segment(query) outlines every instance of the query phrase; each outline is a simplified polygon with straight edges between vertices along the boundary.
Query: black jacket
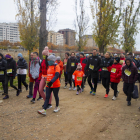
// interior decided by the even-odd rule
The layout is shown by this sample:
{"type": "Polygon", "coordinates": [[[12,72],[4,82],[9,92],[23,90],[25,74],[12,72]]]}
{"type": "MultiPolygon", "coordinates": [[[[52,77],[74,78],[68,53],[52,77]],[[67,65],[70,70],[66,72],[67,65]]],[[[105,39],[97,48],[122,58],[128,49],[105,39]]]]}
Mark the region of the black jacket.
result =
{"type": "Polygon", "coordinates": [[[3,59],[3,56],[2,59],[0,61],[0,72],[4,73],[4,75],[2,74],[0,74],[0,82],[5,80],[6,69],[7,65],[6,61],[3,59]]]}
{"type": "Polygon", "coordinates": [[[12,57],[11,59],[7,59],[7,70],[10,69],[12,69],[12,73],[11,74],[7,74],[8,76],[12,76],[15,77],[16,75],[16,62],[12,57]]]}
{"type": "Polygon", "coordinates": [[[76,70],[78,62],[75,56],[74,58],[70,57],[67,62],[66,71],[67,72],[71,72],[72,73],[76,70]]]}
{"type": "Polygon", "coordinates": [[[101,61],[100,57],[96,56],[93,56],[89,57],[89,58],[87,62],[87,64],[85,68],[85,74],[87,70],[88,72],[88,74],[91,75],[92,78],[98,78],[98,70],[100,69],[101,61]]]}
{"type": "Polygon", "coordinates": [[[103,68],[101,73],[101,74],[103,78],[110,78],[110,69],[113,64],[113,59],[109,58],[104,58],[103,60],[102,58],[101,66],[102,68],[104,67],[108,69],[108,71],[103,70],[103,68]]]}
{"type": "Polygon", "coordinates": [[[24,58],[20,58],[17,63],[17,70],[19,68],[23,69],[27,69],[28,67],[27,68],[27,63],[25,59],[24,58]]]}

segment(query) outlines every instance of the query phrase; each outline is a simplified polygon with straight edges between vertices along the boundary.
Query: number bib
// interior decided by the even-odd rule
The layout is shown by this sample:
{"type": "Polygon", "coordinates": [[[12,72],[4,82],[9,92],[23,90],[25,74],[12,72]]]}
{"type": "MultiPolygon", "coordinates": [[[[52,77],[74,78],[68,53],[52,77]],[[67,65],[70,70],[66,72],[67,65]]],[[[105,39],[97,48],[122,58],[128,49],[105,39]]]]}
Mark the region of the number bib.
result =
{"type": "Polygon", "coordinates": [[[108,71],[107,67],[103,67],[102,70],[107,71],[108,71]]]}
{"type": "Polygon", "coordinates": [[[114,68],[112,68],[111,71],[112,73],[116,73],[116,69],[114,68]]]}
{"type": "Polygon", "coordinates": [[[127,76],[130,76],[131,74],[131,70],[130,72],[127,68],[124,72],[127,76]]]}
{"type": "Polygon", "coordinates": [[[94,65],[89,64],[91,65],[89,67],[92,71],[94,69],[94,65]]]}
{"type": "Polygon", "coordinates": [[[77,77],[77,81],[82,81],[82,77],[77,77]]]}
{"type": "Polygon", "coordinates": [[[67,65],[67,62],[65,62],[64,65],[67,65]]]}
{"type": "Polygon", "coordinates": [[[120,60],[120,63],[124,63],[124,60],[120,60]]]}
{"type": "Polygon", "coordinates": [[[4,71],[0,71],[0,75],[4,75],[4,71]]]}
{"type": "Polygon", "coordinates": [[[75,63],[71,63],[71,66],[74,67],[75,65],[75,63]]]}
{"type": "Polygon", "coordinates": [[[12,69],[7,69],[7,74],[8,74],[12,73],[12,69]]]}

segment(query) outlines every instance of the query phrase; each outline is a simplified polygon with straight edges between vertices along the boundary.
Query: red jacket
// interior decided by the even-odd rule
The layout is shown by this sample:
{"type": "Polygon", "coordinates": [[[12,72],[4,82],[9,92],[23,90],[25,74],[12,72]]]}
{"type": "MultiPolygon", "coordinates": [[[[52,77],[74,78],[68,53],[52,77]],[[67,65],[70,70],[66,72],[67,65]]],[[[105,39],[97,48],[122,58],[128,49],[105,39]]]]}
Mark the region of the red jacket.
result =
{"type": "Polygon", "coordinates": [[[114,83],[119,83],[122,75],[122,67],[118,62],[117,64],[113,64],[111,67],[110,81],[114,83]]]}
{"type": "Polygon", "coordinates": [[[86,70],[84,70],[87,63],[87,60],[85,56],[84,58],[80,58],[80,62],[82,66],[82,71],[84,72],[86,70]]]}
{"type": "Polygon", "coordinates": [[[37,79],[41,80],[42,76],[43,75],[47,75],[47,69],[45,60],[44,58],[41,64],[40,69],[39,78],[37,79]]]}

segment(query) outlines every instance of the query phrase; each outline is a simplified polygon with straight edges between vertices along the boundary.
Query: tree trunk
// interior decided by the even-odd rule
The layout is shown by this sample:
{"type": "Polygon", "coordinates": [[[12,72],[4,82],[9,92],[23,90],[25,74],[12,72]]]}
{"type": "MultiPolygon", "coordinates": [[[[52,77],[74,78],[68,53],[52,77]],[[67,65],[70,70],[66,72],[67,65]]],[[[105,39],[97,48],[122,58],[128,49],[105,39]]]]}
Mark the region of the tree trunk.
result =
{"type": "Polygon", "coordinates": [[[40,24],[41,24],[40,28],[40,32],[39,45],[39,56],[42,60],[43,59],[42,52],[45,46],[47,46],[47,38],[46,23],[46,4],[47,0],[40,0],[40,24]]]}

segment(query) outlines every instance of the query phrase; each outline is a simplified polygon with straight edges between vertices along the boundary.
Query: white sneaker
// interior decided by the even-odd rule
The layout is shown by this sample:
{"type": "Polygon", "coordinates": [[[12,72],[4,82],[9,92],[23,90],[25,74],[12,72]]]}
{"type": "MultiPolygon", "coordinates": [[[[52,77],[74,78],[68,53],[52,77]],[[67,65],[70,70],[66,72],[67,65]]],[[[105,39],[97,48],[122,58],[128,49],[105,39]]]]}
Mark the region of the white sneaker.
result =
{"type": "Polygon", "coordinates": [[[54,112],[56,113],[61,109],[59,107],[55,107],[54,112]]]}
{"type": "Polygon", "coordinates": [[[112,100],[116,100],[116,98],[117,97],[113,96],[112,100]]]}
{"type": "Polygon", "coordinates": [[[66,87],[68,86],[64,86],[64,89],[68,88],[66,87]]]}
{"type": "Polygon", "coordinates": [[[70,87],[69,90],[72,90],[72,87],[70,87]]]}
{"type": "Polygon", "coordinates": [[[44,109],[40,110],[38,110],[38,113],[44,115],[46,115],[46,110],[44,109]]]}
{"type": "Polygon", "coordinates": [[[118,97],[119,91],[117,91],[117,93],[116,97],[118,97]]]}
{"type": "Polygon", "coordinates": [[[77,91],[76,95],[79,95],[79,92],[77,91]]]}
{"type": "Polygon", "coordinates": [[[75,92],[76,88],[76,87],[74,87],[73,89],[75,92]]]}

